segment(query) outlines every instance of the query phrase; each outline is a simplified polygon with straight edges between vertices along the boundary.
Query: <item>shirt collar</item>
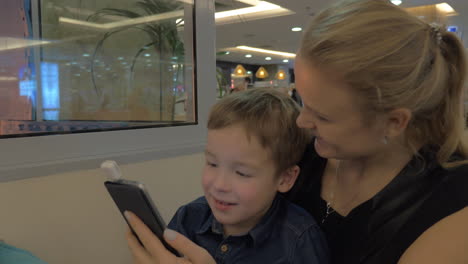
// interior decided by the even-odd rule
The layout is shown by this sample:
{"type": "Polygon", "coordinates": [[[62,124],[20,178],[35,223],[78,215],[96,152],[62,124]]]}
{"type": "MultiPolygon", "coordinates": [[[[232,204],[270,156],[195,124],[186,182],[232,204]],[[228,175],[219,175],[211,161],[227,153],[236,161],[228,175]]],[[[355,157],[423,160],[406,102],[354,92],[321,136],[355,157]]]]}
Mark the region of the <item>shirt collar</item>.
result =
{"type": "Polygon", "coordinates": [[[284,225],[280,219],[280,214],[285,212],[285,209],[281,209],[281,208],[285,201],[283,196],[278,193],[274,199],[271,206],[267,212],[262,218],[260,222],[248,233],[253,238],[254,246],[261,245],[264,241],[268,239],[274,229],[279,225],[284,225]]]}
{"type": "Polygon", "coordinates": [[[213,213],[211,213],[206,222],[202,225],[198,231],[196,231],[196,234],[204,234],[210,231],[216,234],[223,234],[223,230],[222,226],[214,217],[213,213]]]}
{"type": "MultiPolygon", "coordinates": [[[[284,199],[281,194],[277,194],[274,199],[271,206],[267,212],[262,218],[259,223],[244,236],[249,236],[253,240],[254,246],[259,245],[268,239],[268,238],[275,226],[279,224],[278,219],[282,210],[280,208],[282,203],[284,203],[284,199]]],[[[200,228],[196,233],[200,235],[210,232],[214,234],[223,235],[223,228],[222,224],[218,222],[212,213],[207,220],[200,228]]]]}

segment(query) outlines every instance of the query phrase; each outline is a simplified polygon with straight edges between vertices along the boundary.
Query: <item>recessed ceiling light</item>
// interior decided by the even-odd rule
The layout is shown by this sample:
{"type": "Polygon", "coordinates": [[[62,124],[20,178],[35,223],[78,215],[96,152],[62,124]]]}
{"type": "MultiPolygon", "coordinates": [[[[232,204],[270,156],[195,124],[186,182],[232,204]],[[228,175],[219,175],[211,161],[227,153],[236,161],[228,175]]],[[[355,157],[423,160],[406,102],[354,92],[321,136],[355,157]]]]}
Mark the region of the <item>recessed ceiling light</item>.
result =
{"type": "Polygon", "coordinates": [[[146,57],[150,57],[152,55],[148,53],[147,53],[143,55],[146,57]]]}
{"type": "Polygon", "coordinates": [[[288,63],[290,61],[288,59],[284,59],[283,61],[284,63],[288,63]]]}
{"type": "Polygon", "coordinates": [[[391,1],[393,4],[398,6],[399,5],[402,3],[402,0],[391,0],[391,1]]]}
{"type": "Polygon", "coordinates": [[[229,55],[230,53],[231,52],[227,51],[226,50],[225,55],[229,55]]]}
{"type": "Polygon", "coordinates": [[[246,54],[245,57],[247,58],[251,58],[253,56],[250,54],[246,54]]]}
{"type": "Polygon", "coordinates": [[[265,60],[272,60],[272,58],[270,57],[266,57],[265,60]]]}
{"type": "Polygon", "coordinates": [[[246,46],[238,46],[235,48],[243,50],[247,50],[256,52],[272,54],[277,55],[284,57],[288,57],[293,58],[296,56],[294,53],[290,53],[278,51],[262,49],[261,48],[257,48],[246,46]]]}
{"type": "Polygon", "coordinates": [[[295,27],[291,28],[291,31],[295,32],[299,32],[303,30],[302,29],[301,27],[295,27]]]}

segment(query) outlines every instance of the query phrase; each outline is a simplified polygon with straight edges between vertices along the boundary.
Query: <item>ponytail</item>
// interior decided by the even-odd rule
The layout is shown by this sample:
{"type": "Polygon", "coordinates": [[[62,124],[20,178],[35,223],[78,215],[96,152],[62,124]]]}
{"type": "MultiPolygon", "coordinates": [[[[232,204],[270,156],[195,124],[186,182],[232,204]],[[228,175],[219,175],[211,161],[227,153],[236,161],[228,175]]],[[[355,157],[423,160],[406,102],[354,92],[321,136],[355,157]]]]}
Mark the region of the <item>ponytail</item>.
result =
{"type": "Polygon", "coordinates": [[[447,73],[446,84],[446,94],[443,100],[439,111],[442,125],[434,128],[441,131],[435,131],[436,134],[440,134],[444,136],[439,143],[440,148],[437,154],[437,159],[439,163],[446,167],[451,167],[459,164],[461,162],[454,162],[449,160],[454,153],[461,155],[465,160],[468,156],[468,150],[464,141],[465,120],[464,115],[464,87],[467,67],[464,47],[458,37],[452,33],[445,31],[441,33],[442,40],[440,43],[440,51],[436,56],[440,57],[439,67],[444,67],[447,73]]]}

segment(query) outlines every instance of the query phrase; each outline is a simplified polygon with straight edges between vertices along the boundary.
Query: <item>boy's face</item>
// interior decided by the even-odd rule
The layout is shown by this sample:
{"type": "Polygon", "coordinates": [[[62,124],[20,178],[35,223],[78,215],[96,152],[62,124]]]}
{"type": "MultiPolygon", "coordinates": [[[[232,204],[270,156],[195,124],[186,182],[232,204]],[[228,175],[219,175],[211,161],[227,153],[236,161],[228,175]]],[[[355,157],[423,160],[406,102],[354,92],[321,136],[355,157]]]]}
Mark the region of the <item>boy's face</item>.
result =
{"type": "Polygon", "coordinates": [[[251,136],[249,141],[243,126],[239,124],[216,130],[209,130],[205,154],[206,162],[202,177],[202,184],[206,198],[215,217],[223,226],[226,235],[239,235],[247,232],[254,227],[270,207],[273,200],[282,183],[283,176],[277,176],[276,168],[269,151],[263,148],[255,137],[251,136]]]}

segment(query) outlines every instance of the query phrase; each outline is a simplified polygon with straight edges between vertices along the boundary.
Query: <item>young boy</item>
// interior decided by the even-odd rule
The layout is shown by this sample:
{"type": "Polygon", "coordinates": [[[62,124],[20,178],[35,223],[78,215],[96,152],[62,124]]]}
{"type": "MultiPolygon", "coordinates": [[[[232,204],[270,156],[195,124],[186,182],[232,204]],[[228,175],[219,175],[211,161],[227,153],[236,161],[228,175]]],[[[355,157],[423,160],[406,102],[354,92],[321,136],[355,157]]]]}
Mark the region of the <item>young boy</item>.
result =
{"type": "Polygon", "coordinates": [[[311,136],[306,130],[297,127],[295,121],[299,113],[299,106],[285,94],[271,89],[256,88],[230,95],[222,99],[212,108],[208,122],[208,134],[205,155],[206,162],[202,175],[202,184],[205,196],[198,199],[180,208],[167,227],[181,233],[208,251],[215,259],[217,263],[305,263],[312,264],[329,262],[326,241],[314,219],[306,211],[284,199],[281,194],[291,189],[299,173],[299,168],[296,164],[300,159],[311,136]]]}

